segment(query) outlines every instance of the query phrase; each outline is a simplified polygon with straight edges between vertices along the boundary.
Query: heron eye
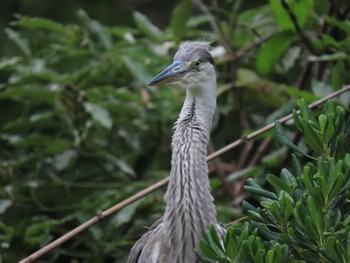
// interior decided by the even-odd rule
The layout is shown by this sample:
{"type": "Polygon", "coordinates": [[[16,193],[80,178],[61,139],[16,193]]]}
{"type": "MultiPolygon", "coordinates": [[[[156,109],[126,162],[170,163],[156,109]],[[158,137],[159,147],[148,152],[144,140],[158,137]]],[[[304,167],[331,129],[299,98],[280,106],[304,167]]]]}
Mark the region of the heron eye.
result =
{"type": "Polygon", "coordinates": [[[202,62],[198,60],[198,61],[195,62],[195,66],[198,67],[199,67],[201,63],[202,62]]]}

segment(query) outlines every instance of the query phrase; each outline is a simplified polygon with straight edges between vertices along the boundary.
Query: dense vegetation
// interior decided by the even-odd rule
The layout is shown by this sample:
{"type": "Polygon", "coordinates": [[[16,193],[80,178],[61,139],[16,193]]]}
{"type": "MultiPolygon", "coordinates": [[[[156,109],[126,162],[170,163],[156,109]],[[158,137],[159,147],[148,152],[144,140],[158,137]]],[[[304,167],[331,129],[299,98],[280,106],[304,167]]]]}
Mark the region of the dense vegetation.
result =
{"type": "Polygon", "coordinates": [[[348,197],[350,185],[350,154],[345,151],[344,138],[350,139],[350,118],[345,122],[345,112],[343,108],[335,105],[331,102],[326,104],[325,112],[316,119],[304,101],[300,99],[298,103],[301,113],[301,117],[293,110],[294,121],[298,129],[303,135],[306,143],[312,151],[312,156],[308,155],[291,142],[280,123],[276,121],[275,127],[277,140],[303,156],[307,157],[310,161],[303,167],[295,154],[291,155],[292,167],[292,172],[285,168],[281,170],[279,177],[269,173],[266,178],[271,187],[271,191],[262,188],[255,179],[247,181],[246,190],[260,202],[259,207],[254,206],[244,200],[243,207],[248,215],[250,220],[242,226],[238,224],[229,227],[222,246],[213,226],[207,233],[207,242],[200,240],[201,251],[197,251],[200,258],[205,262],[275,262],[350,262],[350,219],[348,197]]]}
{"type": "MultiPolygon", "coordinates": [[[[19,15],[3,31],[11,45],[1,49],[5,52],[0,60],[0,185],[0,262],[16,262],[107,208],[168,175],[170,163],[170,144],[172,127],[184,97],[183,91],[166,87],[156,88],[147,86],[148,81],[170,62],[179,42],[189,39],[204,39],[212,42],[218,73],[218,106],[208,152],[212,152],[292,111],[300,98],[309,103],[327,95],[349,83],[350,39],[350,4],[346,1],[307,0],[235,1],[217,1],[207,2],[182,0],[173,8],[169,25],[161,30],[140,12],[133,12],[131,24],[109,26],[92,18],[83,10],[78,11],[70,23],[63,23],[48,18],[19,15]]],[[[338,245],[338,240],[349,240],[349,209],[345,205],[349,199],[349,158],[349,105],[350,97],[349,92],[339,97],[322,111],[309,112],[295,125],[288,124],[285,131],[277,124],[278,136],[270,131],[222,156],[210,163],[211,183],[220,221],[227,223],[239,219],[246,220],[242,237],[254,236],[256,244],[250,255],[246,254],[242,257],[248,260],[256,257],[257,262],[274,262],[269,255],[272,247],[287,260],[298,259],[313,262],[337,261],[340,255],[349,256],[349,248],[338,245]],[[332,175],[325,173],[326,186],[320,176],[312,176],[322,169],[329,171],[327,164],[337,168],[346,187],[337,193],[341,198],[331,206],[325,200],[325,192],[334,198],[331,187],[332,175]],[[325,246],[298,249],[298,236],[285,225],[296,224],[313,243],[316,235],[324,237],[325,246]],[[324,215],[329,217],[323,222],[339,223],[332,232],[343,231],[333,238],[324,235],[330,228],[316,228],[311,234],[305,224],[324,215]],[[280,201],[286,200],[286,213],[278,214],[280,201]],[[309,216],[298,220],[298,216],[304,206],[309,216]],[[328,246],[345,253],[324,252],[328,246]],[[338,130],[335,116],[341,115],[343,119],[338,130]],[[246,191],[242,189],[248,176],[255,181],[248,181],[246,191]],[[290,204],[295,204],[295,210],[292,221],[290,204]],[[334,129],[324,134],[334,120],[334,129]],[[290,154],[298,149],[298,160],[290,154]],[[267,236],[276,243],[264,243],[267,236]],[[247,211],[240,208],[244,198],[247,211]],[[263,225],[274,220],[269,229],[263,225]],[[261,199],[261,193],[268,195],[261,199]]],[[[132,243],[163,213],[164,205],[162,200],[164,188],[132,204],[42,257],[38,262],[124,262],[132,243]]],[[[236,239],[238,224],[229,231],[236,239]]],[[[240,253],[228,253],[232,261],[240,253]]]]}

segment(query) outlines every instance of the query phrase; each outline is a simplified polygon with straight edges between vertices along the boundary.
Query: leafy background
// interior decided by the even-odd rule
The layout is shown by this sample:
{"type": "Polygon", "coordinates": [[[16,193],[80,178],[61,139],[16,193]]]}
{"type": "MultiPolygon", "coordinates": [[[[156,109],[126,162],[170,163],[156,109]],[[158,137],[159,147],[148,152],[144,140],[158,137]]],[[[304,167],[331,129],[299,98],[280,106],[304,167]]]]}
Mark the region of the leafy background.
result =
{"type": "MultiPolygon", "coordinates": [[[[1,2],[0,31],[0,146],[0,245],[2,262],[16,262],[107,208],[115,204],[168,175],[170,162],[170,143],[173,125],[184,98],[183,91],[166,87],[156,88],[147,86],[148,81],[169,63],[179,43],[184,40],[195,39],[211,41],[218,71],[218,106],[213,127],[209,153],[250,132],[272,122],[277,118],[291,112],[300,97],[311,102],[340,88],[349,81],[350,27],[349,21],[350,5],[347,1],[308,0],[232,1],[43,1],[8,1],[1,2]]],[[[125,208],[42,257],[37,262],[124,262],[132,245],[161,214],[164,209],[163,196],[164,188],[125,208]]],[[[220,221],[227,223],[244,217],[240,202],[251,198],[243,189],[246,178],[253,177],[265,188],[267,173],[277,174],[291,163],[290,151],[274,138],[274,132],[268,132],[210,163],[211,183],[220,221]]],[[[292,125],[286,133],[299,148],[308,151],[297,129],[292,125]]],[[[348,93],[341,96],[336,103],[348,108],[350,97],[348,93]]]]}

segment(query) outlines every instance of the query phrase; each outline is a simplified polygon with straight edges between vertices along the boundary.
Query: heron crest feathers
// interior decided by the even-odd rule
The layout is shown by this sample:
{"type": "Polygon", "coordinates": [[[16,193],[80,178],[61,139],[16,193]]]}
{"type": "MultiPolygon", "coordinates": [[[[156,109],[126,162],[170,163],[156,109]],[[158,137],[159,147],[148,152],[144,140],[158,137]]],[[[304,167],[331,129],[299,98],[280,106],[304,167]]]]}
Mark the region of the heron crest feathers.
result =
{"type": "Polygon", "coordinates": [[[183,43],[182,43],[179,48],[174,57],[174,60],[191,61],[196,61],[209,62],[214,65],[214,61],[212,55],[211,57],[210,48],[210,44],[209,42],[201,41],[187,41],[183,43]]]}

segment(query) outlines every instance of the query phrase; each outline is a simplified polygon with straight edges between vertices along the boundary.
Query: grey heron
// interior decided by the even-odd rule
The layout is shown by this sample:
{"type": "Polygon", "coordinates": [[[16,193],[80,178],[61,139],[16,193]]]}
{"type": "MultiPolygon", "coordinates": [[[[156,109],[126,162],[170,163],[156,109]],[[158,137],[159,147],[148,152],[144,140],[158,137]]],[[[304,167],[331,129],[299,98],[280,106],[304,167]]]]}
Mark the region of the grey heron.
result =
{"type": "Polygon", "coordinates": [[[186,90],[186,97],[180,114],[176,122],[172,139],[172,154],[170,180],[165,196],[166,206],[164,216],[156,222],[152,226],[133,246],[128,259],[128,263],[166,263],[187,263],[198,262],[194,250],[210,225],[217,223],[216,211],[210,189],[208,174],[208,167],[206,161],[207,149],[212,121],[216,106],[216,74],[214,66],[214,61],[209,51],[209,44],[205,42],[189,41],[181,44],[174,57],[173,63],[150,81],[149,85],[154,86],[165,84],[176,85],[186,90]]]}

